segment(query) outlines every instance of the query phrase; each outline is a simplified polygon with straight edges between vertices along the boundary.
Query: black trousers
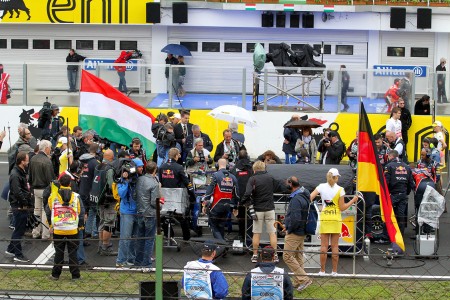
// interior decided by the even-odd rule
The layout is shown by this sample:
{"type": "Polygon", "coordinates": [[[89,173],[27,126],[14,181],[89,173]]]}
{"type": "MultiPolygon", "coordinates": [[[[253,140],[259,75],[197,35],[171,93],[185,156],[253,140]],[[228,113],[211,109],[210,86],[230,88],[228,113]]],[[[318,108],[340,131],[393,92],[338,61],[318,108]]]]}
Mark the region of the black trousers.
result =
{"type": "Polygon", "coordinates": [[[78,234],[72,235],[61,235],[53,234],[54,242],[55,253],[54,260],[54,266],[52,270],[52,277],[59,278],[61,274],[64,261],[64,254],[66,246],[67,246],[69,257],[69,267],[72,278],[80,278],[80,270],[78,265],[77,254],[78,244],[79,242],[75,240],[78,239],[78,234]]]}
{"type": "Polygon", "coordinates": [[[394,213],[396,217],[399,227],[399,229],[402,235],[404,234],[404,231],[406,227],[407,219],[407,212],[408,196],[405,192],[405,194],[391,194],[391,197],[394,213]]]}

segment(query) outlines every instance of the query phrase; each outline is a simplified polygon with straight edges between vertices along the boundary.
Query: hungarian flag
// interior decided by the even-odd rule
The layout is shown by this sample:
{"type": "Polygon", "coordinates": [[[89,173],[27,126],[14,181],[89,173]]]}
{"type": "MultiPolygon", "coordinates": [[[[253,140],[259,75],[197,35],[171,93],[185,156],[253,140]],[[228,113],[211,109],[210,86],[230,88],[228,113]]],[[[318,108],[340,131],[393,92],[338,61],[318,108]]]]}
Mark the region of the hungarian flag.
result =
{"type": "Polygon", "coordinates": [[[368,193],[374,193],[379,196],[382,218],[386,225],[386,228],[391,242],[396,243],[404,252],[405,248],[403,238],[399,229],[397,221],[394,212],[388,189],[384,175],[384,171],[378,159],[377,151],[368,117],[363,104],[361,103],[358,141],[357,186],[357,191],[368,193]]]}
{"type": "Polygon", "coordinates": [[[143,107],[130,99],[125,95],[106,82],[86,71],[82,70],[80,97],[79,120],[79,124],[84,130],[91,129],[95,130],[99,136],[122,145],[129,145],[134,137],[138,137],[147,153],[153,153],[156,146],[151,128],[155,118],[152,114],[143,107]]]}

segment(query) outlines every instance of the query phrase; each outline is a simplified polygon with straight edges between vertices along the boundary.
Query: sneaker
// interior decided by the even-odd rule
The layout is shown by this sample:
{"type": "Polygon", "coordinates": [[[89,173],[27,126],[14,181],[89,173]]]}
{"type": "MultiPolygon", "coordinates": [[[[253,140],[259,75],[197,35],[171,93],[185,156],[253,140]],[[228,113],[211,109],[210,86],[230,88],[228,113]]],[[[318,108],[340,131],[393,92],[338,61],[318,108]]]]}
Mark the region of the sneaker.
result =
{"type": "Polygon", "coordinates": [[[274,254],[273,262],[275,263],[279,263],[279,258],[277,254],[274,254]]]}
{"type": "Polygon", "coordinates": [[[10,252],[7,250],[6,249],[5,254],[10,257],[14,257],[16,255],[14,253],[10,252]]]}
{"type": "Polygon", "coordinates": [[[301,285],[297,288],[297,292],[298,291],[300,292],[305,289],[310,285],[312,284],[312,280],[309,280],[305,282],[306,283],[300,284],[301,285]]]}
{"type": "Polygon", "coordinates": [[[9,225],[9,229],[14,230],[15,230],[15,227],[13,225],[9,225]]]}
{"type": "Polygon", "coordinates": [[[128,262],[128,261],[123,264],[126,266],[130,266],[128,267],[134,266],[134,263],[130,262],[128,262]]]}
{"type": "Polygon", "coordinates": [[[338,275],[338,273],[336,272],[332,272],[331,275],[333,277],[337,277],[338,275]]]}
{"type": "Polygon", "coordinates": [[[14,257],[14,261],[21,262],[30,262],[30,260],[24,256],[22,255],[20,256],[16,256],[14,257]]]}
{"type": "Polygon", "coordinates": [[[100,247],[100,251],[99,251],[101,256],[115,256],[119,253],[115,251],[114,252],[112,247],[109,247],[105,249],[101,248],[100,247]]]}
{"type": "Polygon", "coordinates": [[[322,271],[319,271],[318,276],[326,276],[326,273],[322,271]]]}
{"type": "Polygon", "coordinates": [[[253,263],[257,263],[258,261],[258,256],[257,255],[253,255],[251,258],[251,262],[253,263]]]}
{"type": "Polygon", "coordinates": [[[59,277],[54,277],[53,275],[49,275],[48,279],[49,278],[51,280],[55,281],[59,280],[59,277]]]}

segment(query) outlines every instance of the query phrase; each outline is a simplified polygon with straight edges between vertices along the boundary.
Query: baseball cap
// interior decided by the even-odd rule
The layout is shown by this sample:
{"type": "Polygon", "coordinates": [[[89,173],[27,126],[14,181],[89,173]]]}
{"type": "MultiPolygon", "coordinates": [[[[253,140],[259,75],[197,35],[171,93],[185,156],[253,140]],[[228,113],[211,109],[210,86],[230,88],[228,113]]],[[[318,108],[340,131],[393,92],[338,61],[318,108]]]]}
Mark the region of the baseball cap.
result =
{"type": "Polygon", "coordinates": [[[131,160],[135,163],[136,167],[139,167],[144,166],[144,165],[141,159],[137,158],[135,158],[131,160]]]}
{"type": "Polygon", "coordinates": [[[435,126],[442,127],[442,123],[439,121],[435,121],[432,125],[432,127],[437,127],[435,126]]]}
{"type": "Polygon", "coordinates": [[[67,137],[60,137],[58,140],[58,144],[67,144],[67,137]]]}
{"type": "Polygon", "coordinates": [[[330,131],[329,133],[329,137],[333,137],[336,136],[337,138],[338,134],[336,131],[330,131]]]}
{"type": "Polygon", "coordinates": [[[261,251],[261,259],[265,261],[270,260],[272,260],[275,253],[275,251],[273,247],[271,246],[265,246],[261,251]]]}
{"type": "Polygon", "coordinates": [[[336,168],[331,168],[328,172],[332,174],[334,176],[341,176],[339,172],[336,168]]]}
{"type": "Polygon", "coordinates": [[[173,116],[174,118],[181,119],[181,115],[179,113],[175,113],[173,116]]]}
{"type": "Polygon", "coordinates": [[[212,241],[210,240],[208,240],[204,242],[203,247],[204,250],[208,250],[213,251],[217,249],[217,245],[212,241]]]}
{"type": "Polygon", "coordinates": [[[59,109],[58,105],[54,104],[51,105],[51,110],[59,110],[59,109]]]}

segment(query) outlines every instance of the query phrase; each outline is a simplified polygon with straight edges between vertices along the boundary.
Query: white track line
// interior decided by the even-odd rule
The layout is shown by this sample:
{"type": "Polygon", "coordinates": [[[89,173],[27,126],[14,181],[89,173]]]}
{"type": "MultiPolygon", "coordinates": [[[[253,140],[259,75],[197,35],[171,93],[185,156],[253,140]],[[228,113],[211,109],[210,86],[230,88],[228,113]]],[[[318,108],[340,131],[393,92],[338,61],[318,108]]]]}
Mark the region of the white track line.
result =
{"type": "Polygon", "coordinates": [[[45,264],[46,264],[50,257],[55,253],[55,250],[52,242],[50,244],[38,257],[32,264],[38,265],[45,264]]]}

